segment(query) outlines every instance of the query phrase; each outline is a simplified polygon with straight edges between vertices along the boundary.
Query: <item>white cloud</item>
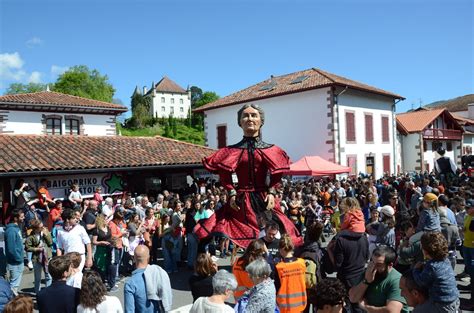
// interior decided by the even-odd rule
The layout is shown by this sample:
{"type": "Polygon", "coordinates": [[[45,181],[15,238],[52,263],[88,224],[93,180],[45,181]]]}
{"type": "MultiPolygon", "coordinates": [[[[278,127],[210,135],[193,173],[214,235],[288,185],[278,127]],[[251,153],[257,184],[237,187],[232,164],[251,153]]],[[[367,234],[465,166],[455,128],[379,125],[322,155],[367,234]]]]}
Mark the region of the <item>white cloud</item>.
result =
{"type": "Polygon", "coordinates": [[[26,46],[30,48],[35,47],[33,46],[38,46],[42,44],[43,44],[43,40],[41,38],[37,37],[33,37],[26,41],[26,46]]]}
{"type": "Polygon", "coordinates": [[[22,68],[25,62],[21,58],[20,54],[17,52],[13,53],[6,53],[0,54],[0,80],[8,80],[19,81],[25,78],[26,72],[22,68]]]}
{"type": "Polygon", "coordinates": [[[42,73],[41,73],[37,71],[33,71],[30,75],[28,79],[28,83],[40,83],[41,81],[41,79],[42,73]]]}
{"type": "Polygon", "coordinates": [[[54,79],[55,78],[60,75],[67,71],[69,68],[68,66],[64,66],[52,65],[51,68],[51,75],[54,79]]]}

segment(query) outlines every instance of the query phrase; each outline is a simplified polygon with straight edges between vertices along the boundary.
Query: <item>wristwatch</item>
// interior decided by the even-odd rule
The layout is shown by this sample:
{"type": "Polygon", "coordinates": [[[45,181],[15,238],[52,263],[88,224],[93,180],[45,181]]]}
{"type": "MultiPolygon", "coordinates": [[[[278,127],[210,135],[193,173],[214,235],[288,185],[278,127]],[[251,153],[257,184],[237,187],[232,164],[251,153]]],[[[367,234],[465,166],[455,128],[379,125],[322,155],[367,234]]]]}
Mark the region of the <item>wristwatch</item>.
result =
{"type": "Polygon", "coordinates": [[[362,282],[362,283],[366,285],[370,285],[370,281],[369,283],[365,277],[362,282]]]}

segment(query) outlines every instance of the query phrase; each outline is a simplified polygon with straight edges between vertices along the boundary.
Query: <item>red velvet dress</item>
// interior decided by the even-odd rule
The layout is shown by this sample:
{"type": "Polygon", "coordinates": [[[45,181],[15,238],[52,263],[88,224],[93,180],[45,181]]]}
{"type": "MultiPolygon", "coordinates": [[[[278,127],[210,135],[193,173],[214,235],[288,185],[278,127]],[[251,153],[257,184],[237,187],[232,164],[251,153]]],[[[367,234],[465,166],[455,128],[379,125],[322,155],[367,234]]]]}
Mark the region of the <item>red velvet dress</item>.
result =
{"type": "Polygon", "coordinates": [[[289,169],[289,159],[286,153],[280,148],[274,145],[267,144],[255,138],[244,137],[242,141],[237,144],[223,148],[203,160],[204,167],[212,172],[219,174],[221,184],[229,191],[235,189],[237,192],[236,201],[241,210],[233,210],[228,203],[208,219],[196,225],[194,231],[200,240],[213,235],[223,235],[227,237],[237,245],[246,248],[250,242],[258,237],[259,231],[259,226],[257,222],[257,216],[263,215],[279,224],[281,233],[289,233],[296,247],[303,243],[303,239],[294,225],[281,211],[279,203],[275,203],[275,208],[270,211],[266,209],[265,197],[269,188],[277,186],[281,182],[282,173],[289,169]],[[232,181],[232,173],[236,174],[238,181],[235,187],[232,181]],[[267,175],[270,179],[268,183],[267,175]]]}

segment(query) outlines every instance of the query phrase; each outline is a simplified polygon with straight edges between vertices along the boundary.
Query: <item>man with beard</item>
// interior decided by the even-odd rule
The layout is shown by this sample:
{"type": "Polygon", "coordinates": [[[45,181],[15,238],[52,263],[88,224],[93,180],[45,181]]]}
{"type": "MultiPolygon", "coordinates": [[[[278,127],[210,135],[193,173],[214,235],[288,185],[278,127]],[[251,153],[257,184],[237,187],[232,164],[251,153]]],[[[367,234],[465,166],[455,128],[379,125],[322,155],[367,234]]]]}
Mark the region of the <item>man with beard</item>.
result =
{"type": "Polygon", "coordinates": [[[353,303],[359,303],[360,307],[368,312],[378,312],[383,308],[385,312],[399,312],[408,313],[408,309],[406,305],[406,301],[401,295],[401,291],[399,285],[401,274],[392,267],[396,259],[396,254],[395,250],[387,246],[378,246],[375,250],[360,283],[350,289],[349,294],[350,301],[353,303]]]}

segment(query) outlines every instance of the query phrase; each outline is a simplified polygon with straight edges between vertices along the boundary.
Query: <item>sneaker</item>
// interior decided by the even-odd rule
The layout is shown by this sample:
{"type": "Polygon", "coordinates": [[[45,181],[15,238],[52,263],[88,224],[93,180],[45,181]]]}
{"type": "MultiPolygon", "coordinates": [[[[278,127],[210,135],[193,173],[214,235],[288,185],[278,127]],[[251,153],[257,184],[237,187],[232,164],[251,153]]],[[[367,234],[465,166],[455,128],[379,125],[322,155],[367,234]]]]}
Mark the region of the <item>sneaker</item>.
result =
{"type": "Polygon", "coordinates": [[[109,292],[113,293],[118,291],[119,289],[117,285],[115,285],[115,286],[109,289],[109,292]]]}
{"type": "Polygon", "coordinates": [[[27,266],[30,271],[33,270],[33,265],[32,261],[29,261],[27,264],[27,266]]]}

